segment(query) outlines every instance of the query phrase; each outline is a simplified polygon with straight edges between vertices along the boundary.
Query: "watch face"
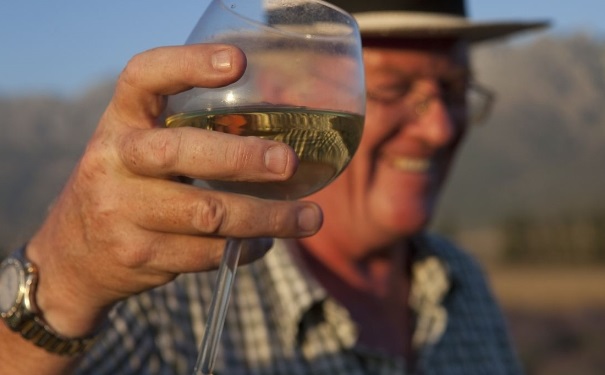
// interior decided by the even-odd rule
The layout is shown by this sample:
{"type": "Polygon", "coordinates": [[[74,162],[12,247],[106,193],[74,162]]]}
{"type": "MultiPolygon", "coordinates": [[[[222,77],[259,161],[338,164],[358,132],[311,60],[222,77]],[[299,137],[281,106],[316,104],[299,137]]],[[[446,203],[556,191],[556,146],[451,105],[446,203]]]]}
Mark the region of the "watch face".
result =
{"type": "Polygon", "coordinates": [[[7,313],[15,304],[19,295],[21,273],[17,265],[12,262],[5,262],[0,269],[0,313],[7,313]]]}

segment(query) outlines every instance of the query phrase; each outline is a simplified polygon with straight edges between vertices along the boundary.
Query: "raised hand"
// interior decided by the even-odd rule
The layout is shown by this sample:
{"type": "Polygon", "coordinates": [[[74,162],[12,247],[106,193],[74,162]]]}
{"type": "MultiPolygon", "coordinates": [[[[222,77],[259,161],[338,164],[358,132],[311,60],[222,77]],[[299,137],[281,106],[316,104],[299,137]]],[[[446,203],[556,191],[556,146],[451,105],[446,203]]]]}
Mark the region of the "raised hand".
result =
{"type": "Polygon", "coordinates": [[[278,181],[288,179],[296,171],[298,160],[293,151],[283,143],[189,128],[168,129],[163,127],[165,96],[195,87],[217,87],[236,81],[244,72],[247,59],[239,49],[223,45],[200,45],[159,48],[142,53],[131,60],[118,80],[115,94],[85,152],[41,229],[28,244],[27,256],[40,267],[38,302],[48,323],[61,334],[78,336],[90,332],[113,303],[128,296],[169,282],[180,273],[209,270],[218,266],[226,236],[256,238],[242,258],[242,262],[249,262],[263,255],[272,243],[265,237],[298,237],[313,234],[321,225],[321,210],[313,203],[273,201],[203,189],[180,182],[179,176],[209,180],[278,181]]]}

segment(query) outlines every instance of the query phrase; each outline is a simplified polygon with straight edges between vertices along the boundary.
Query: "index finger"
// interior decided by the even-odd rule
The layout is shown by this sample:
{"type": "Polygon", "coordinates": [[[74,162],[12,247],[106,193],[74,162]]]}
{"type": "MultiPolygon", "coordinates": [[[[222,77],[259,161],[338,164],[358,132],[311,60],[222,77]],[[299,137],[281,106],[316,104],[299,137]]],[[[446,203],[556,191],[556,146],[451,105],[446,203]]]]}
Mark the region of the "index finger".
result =
{"type": "Polygon", "coordinates": [[[110,108],[112,112],[133,127],[146,128],[154,126],[156,118],[161,115],[165,107],[165,96],[175,94],[189,89],[193,87],[218,87],[227,85],[234,82],[242,76],[246,66],[246,58],[243,52],[235,46],[219,44],[198,44],[194,45],[161,47],[146,51],[135,56],[131,59],[117,81],[116,88],[110,108]]]}

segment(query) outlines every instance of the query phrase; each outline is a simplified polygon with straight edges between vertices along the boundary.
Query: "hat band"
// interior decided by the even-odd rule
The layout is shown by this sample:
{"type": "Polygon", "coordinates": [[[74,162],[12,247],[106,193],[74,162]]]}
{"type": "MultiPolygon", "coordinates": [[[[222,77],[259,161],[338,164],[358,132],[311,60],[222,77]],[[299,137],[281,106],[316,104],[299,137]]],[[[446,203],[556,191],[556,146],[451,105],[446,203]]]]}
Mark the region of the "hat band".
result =
{"type": "Polygon", "coordinates": [[[464,0],[373,0],[328,0],[333,4],[346,10],[351,13],[375,12],[384,11],[400,11],[413,12],[434,13],[452,16],[466,17],[466,12],[464,0]]]}

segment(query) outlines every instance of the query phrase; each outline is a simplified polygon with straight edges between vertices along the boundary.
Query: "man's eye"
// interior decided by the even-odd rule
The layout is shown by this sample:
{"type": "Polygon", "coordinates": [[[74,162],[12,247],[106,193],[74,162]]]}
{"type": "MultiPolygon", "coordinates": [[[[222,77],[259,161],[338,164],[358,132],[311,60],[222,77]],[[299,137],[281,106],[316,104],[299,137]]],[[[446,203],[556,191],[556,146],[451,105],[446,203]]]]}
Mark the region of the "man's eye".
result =
{"type": "Polygon", "coordinates": [[[386,96],[382,93],[374,91],[368,91],[366,94],[368,100],[370,100],[380,102],[386,102],[393,101],[393,99],[386,96]]]}
{"type": "Polygon", "coordinates": [[[384,89],[379,89],[367,91],[367,99],[387,103],[395,102],[395,101],[399,100],[404,97],[408,94],[409,90],[405,88],[388,88],[384,89]]]}

